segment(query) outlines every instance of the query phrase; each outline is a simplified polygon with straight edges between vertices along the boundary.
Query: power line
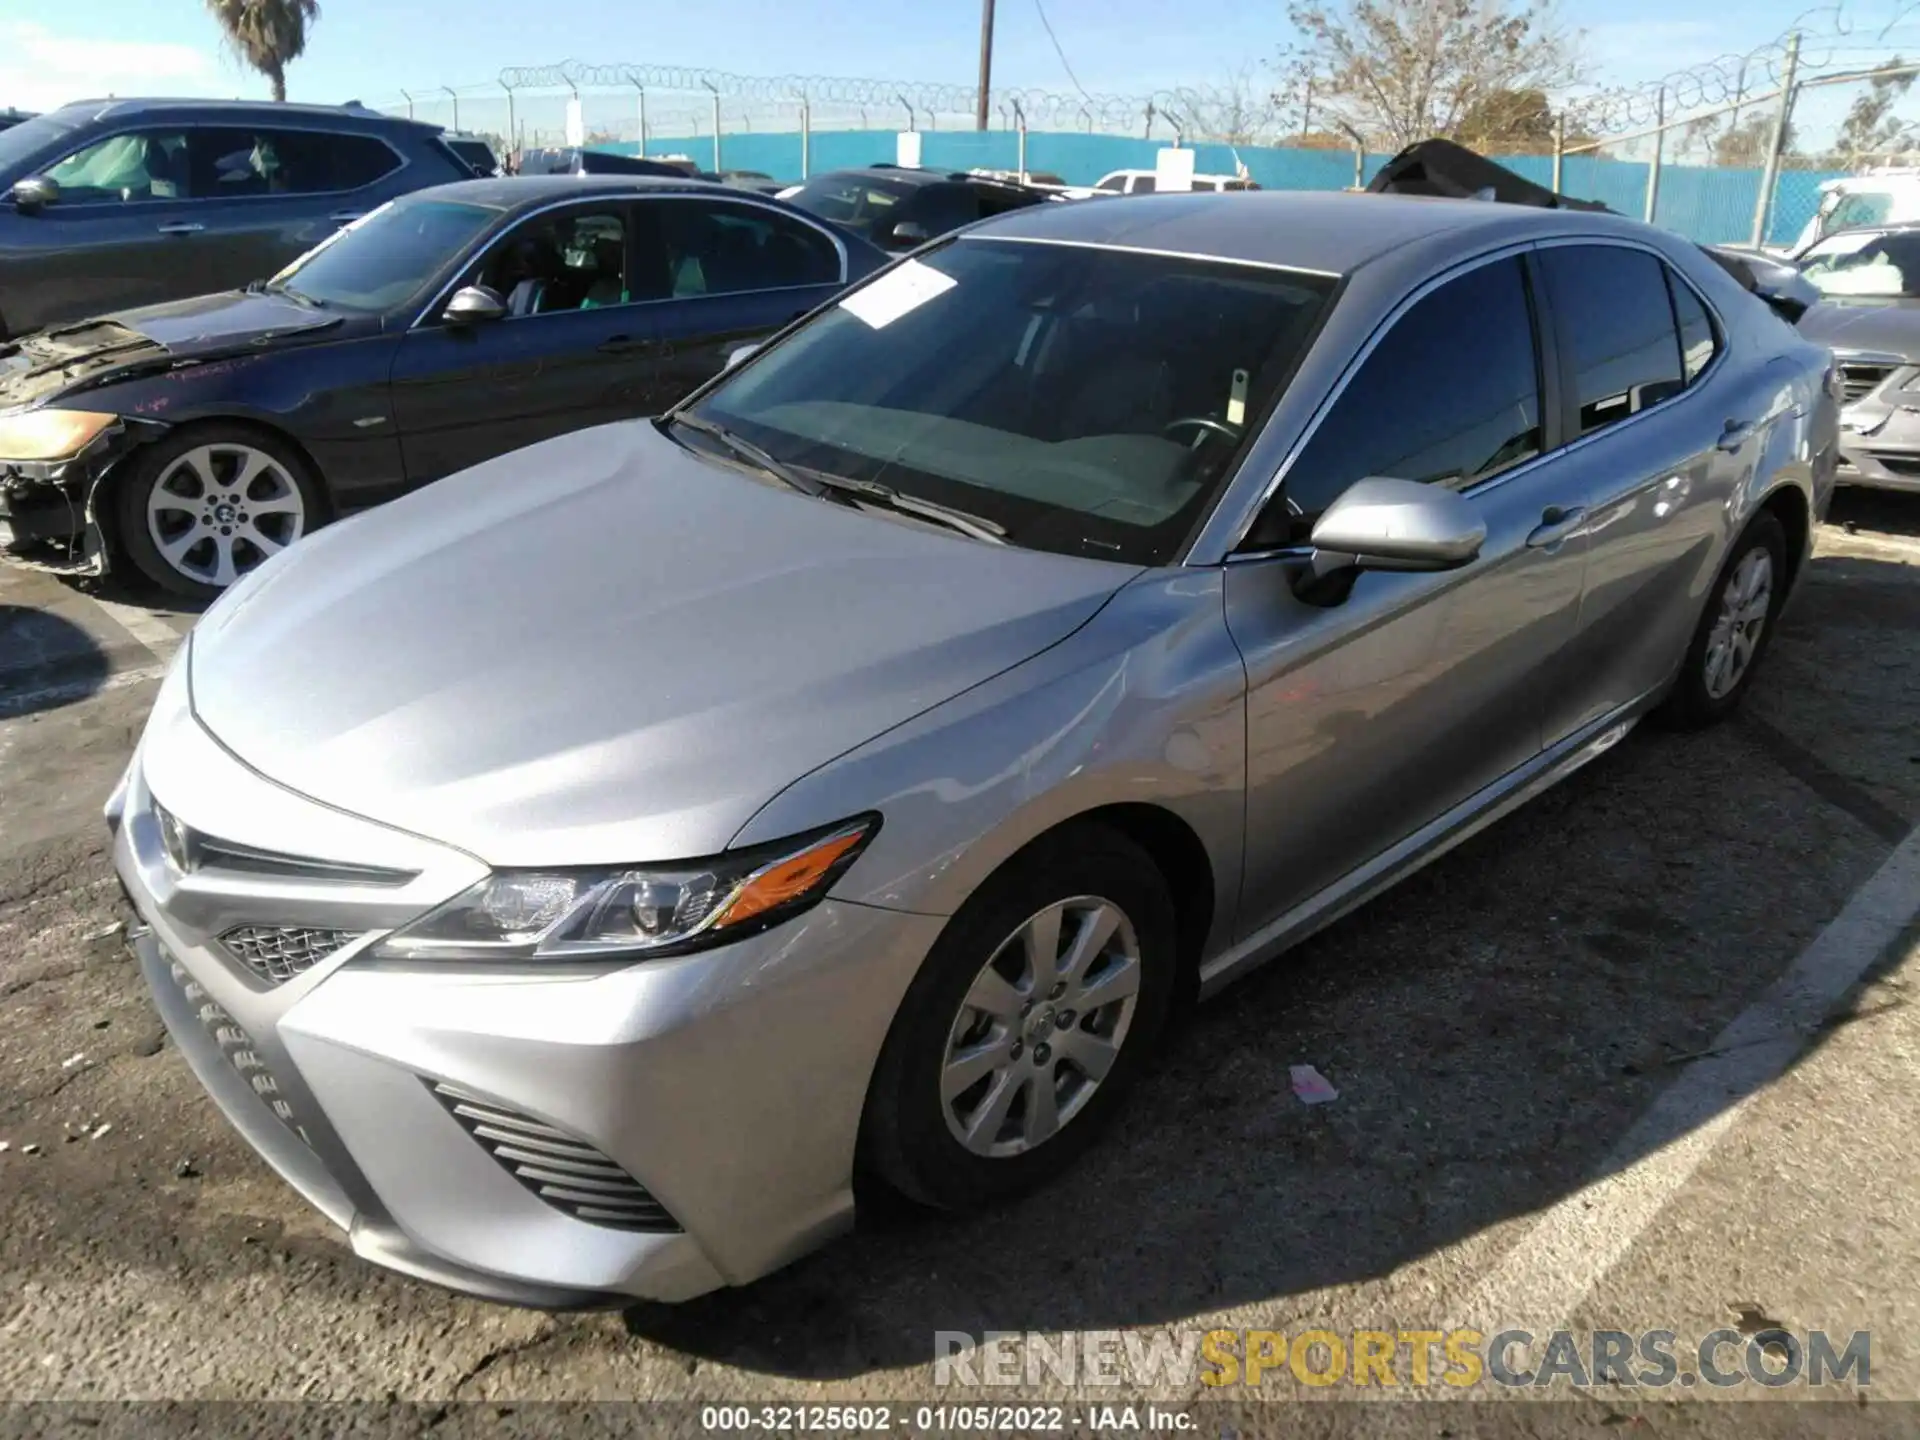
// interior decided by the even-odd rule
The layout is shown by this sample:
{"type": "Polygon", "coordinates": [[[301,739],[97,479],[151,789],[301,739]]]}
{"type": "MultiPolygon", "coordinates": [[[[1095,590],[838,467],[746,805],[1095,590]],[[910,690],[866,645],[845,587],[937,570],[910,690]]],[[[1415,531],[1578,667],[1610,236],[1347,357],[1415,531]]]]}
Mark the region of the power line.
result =
{"type": "Polygon", "coordinates": [[[1083,98],[1091,98],[1075,74],[1046,14],[1042,0],[1034,0],[1036,12],[1070,81],[1083,98]]]}

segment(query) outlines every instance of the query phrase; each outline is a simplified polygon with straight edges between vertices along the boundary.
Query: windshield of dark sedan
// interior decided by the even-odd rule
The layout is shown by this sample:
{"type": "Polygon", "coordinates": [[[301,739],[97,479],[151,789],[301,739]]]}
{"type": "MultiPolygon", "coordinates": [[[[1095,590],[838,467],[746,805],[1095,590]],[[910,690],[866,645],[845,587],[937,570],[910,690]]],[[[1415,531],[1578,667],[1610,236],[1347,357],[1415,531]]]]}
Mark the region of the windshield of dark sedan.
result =
{"type": "Polygon", "coordinates": [[[927,255],[901,262],[753,361],[697,405],[698,414],[746,437],[790,467],[881,484],[992,520],[1023,546],[1146,564],[1162,563],[1176,551],[1217,494],[1240,450],[1295,367],[1333,290],[1333,279],[1295,271],[1072,245],[963,238],[927,255]]]}
{"type": "Polygon", "coordinates": [[[69,134],[78,127],[78,120],[59,112],[34,117],[0,131],[0,175],[9,175],[16,179],[26,176],[13,174],[32,157],[69,134]]]}
{"type": "Polygon", "coordinates": [[[1825,295],[1882,298],[1920,298],[1920,230],[1844,231],[1817,242],[1798,261],[1806,279],[1825,295]]]}
{"type": "Polygon", "coordinates": [[[498,208],[447,200],[412,197],[389,203],[351,225],[274,276],[270,285],[330,308],[374,312],[386,310],[416,297],[434,276],[500,216],[498,208]]]}

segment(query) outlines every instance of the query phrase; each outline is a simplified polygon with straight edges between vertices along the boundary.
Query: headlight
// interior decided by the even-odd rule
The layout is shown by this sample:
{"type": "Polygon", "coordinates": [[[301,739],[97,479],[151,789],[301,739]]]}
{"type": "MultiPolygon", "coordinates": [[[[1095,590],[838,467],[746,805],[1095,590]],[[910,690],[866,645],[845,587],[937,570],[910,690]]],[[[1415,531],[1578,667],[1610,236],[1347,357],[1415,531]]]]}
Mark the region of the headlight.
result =
{"type": "Polygon", "coordinates": [[[684,864],[587,871],[507,871],[496,873],[423,918],[388,937],[373,952],[378,959],[545,960],[639,959],[707,948],[767,929],[819,902],[879,829],[879,816],[867,815],[792,839],[684,864]]]}
{"type": "Polygon", "coordinates": [[[72,458],[108,428],[119,422],[117,416],[95,412],[41,409],[0,417],[0,460],[28,462],[52,462],[72,458]]]}

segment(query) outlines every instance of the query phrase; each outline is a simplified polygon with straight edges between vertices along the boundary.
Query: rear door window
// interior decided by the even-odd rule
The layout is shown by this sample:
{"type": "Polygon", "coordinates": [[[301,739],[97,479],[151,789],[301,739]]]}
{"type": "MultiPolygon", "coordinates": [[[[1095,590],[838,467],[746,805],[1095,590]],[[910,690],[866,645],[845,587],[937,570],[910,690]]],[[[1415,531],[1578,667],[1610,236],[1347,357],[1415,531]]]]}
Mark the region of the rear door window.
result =
{"type": "Polygon", "coordinates": [[[365,188],[399,168],[402,160],[392,148],[374,137],[313,130],[280,130],[246,127],[205,127],[190,132],[194,193],[197,198],[227,198],[253,196],[341,193],[365,188]]]}
{"type": "Polygon", "coordinates": [[[1711,362],[1717,350],[1717,340],[1711,319],[1702,302],[1690,286],[1674,272],[1667,270],[1667,279],[1672,298],[1681,346],[1684,380],[1689,386],[1695,382],[1711,362]]]}
{"type": "Polygon", "coordinates": [[[1571,363],[1573,394],[1578,407],[1578,434],[1588,434],[1624,419],[1680,392],[1685,384],[1680,342],[1662,261],[1647,251],[1612,245],[1552,246],[1539,252],[1560,334],[1571,363]]]}

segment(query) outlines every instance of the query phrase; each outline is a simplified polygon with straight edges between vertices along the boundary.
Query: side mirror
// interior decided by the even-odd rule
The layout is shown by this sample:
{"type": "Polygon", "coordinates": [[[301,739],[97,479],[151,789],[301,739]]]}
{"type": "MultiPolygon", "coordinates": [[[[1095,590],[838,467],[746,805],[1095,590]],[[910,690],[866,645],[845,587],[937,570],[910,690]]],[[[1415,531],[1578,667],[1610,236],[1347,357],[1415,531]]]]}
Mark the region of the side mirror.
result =
{"type": "Polygon", "coordinates": [[[30,176],[16,182],[11,191],[11,199],[16,209],[23,214],[32,215],[57,202],[60,196],[60,185],[48,176],[30,176]]]}
{"type": "Polygon", "coordinates": [[[486,286],[474,285],[463,287],[455,292],[443,309],[442,318],[448,323],[458,325],[485,323],[504,318],[508,314],[506,302],[497,292],[486,286]]]}
{"type": "Polygon", "coordinates": [[[735,348],[727,354],[723,369],[731,370],[750,357],[761,347],[758,343],[749,343],[735,348]]]}
{"type": "Polygon", "coordinates": [[[909,220],[899,222],[891,227],[887,233],[887,244],[901,248],[911,248],[923,243],[931,238],[925,226],[919,222],[909,220]]]}
{"type": "Polygon", "coordinates": [[[1325,576],[1342,570],[1441,571],[1457,568],[1476,559],[1486,538],[1486,526],[1470,502],[1455,492],[1437,485],[1375,476],[1353,484],[1330,505],[1313,528],[1310,539],[1315,551],[1314,575],[1325,576]]]}

